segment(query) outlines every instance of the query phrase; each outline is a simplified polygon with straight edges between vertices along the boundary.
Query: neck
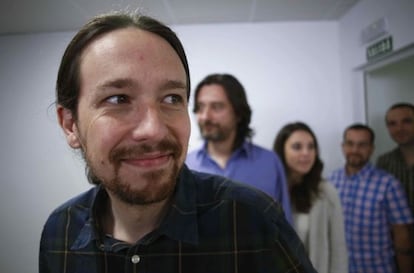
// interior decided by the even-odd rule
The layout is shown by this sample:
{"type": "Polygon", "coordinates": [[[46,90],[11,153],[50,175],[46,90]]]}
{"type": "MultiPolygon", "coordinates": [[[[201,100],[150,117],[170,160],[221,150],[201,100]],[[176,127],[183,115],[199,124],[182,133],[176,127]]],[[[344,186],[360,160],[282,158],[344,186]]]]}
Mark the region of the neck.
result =
{"type": "Polygon", "coordinates": [[[108,206],[104,217],[103,224],[105,232],[111,234],[114,238],[133,244],[158,227],[165,214],[168,207],[168,201],[164,200],[156,203],[145,205],[133,205],[125,203],[109,192],[108,191],[109,199],[108,206]]]}
{"type": "Polygon", "coordinates": [[[225,168],[226,165],[233,152],[234,137],[230,137],[222,141],[208,141],[207,146],[208,153],[213,160],[222,168],[225,168]]]}
{"type": "Polygon", "coordinates": [[[362,168],[363,167],[356,167],[348,165],[346,165],[345,168],[346,174],[349,175],[353,175],[359,172],[362,168]]]}
{"type": "Polygon", "coordinates": [[[414,166],[414,143],[409,143],[411,144],[401,145],[400,144],[399,148],[405,161],[408,166],[414,166]]]}

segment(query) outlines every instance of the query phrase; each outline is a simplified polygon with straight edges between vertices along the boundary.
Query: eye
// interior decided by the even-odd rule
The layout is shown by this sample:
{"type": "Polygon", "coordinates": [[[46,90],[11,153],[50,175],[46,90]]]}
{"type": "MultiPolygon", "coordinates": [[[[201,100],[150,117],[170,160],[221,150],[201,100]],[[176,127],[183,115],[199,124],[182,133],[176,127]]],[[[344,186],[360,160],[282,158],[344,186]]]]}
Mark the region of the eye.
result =
{"type": "Polygon", "coordinates": [[[402,122],[404,124],[410,124],[414,123],[414,120],[410,118],[404,118],[402,122]]]}
{"type": "Polygon", "coordinates": [[[394,121],[388,121],[387,124],[388,127],[392,127],[396,125],[396,122],[394,121]]]}
{"type": "Polygon", "coordinates": [[[165,102],[168,104],[176,105],[178,104],[182,104],[184,103],[184,99],[181,95],[173,94],[169,94],[171,95],[167,95],[164,99],[164,103],[165,102]]]}
{"type": "Polygon", "coordinates": [[[105,99],[105,101],[111,104],[123,104],[128,102],[128,99],[126,95],[114,95],[112,96],[111,96],[105,99]]]}
{"type": "Polygon", "coordinates": [[[291,147],[292,147],[293,150],[301,150],[302,146],[300,143],[293,143],[291,147]]]}
{"type": "Polygon", "coordinates": [[[345,141],[344,144],[346,147],[350,147],[354,146],[354,142],[350,141],[345,141]]]}
{"type": "Polygon", "coordinates": [[[204,109],[204,105],[199,103],[197,103],[195,107],[195,111],[193,112],[198,113],[199,113],[203,111],[204,109]]]}
{"type": "Polygon", "coordinates": [[[220,111],[224,109],[224,104],[220,103],[214,103],[211,105],[211,109],[214,111],[220,111]]]}
{"type": "Polygon", "coordinates": [[[314,143],[310,143],[309,145],[308,143],[308,149],[311,150],[315,150],[316,148],[314,143]]]}

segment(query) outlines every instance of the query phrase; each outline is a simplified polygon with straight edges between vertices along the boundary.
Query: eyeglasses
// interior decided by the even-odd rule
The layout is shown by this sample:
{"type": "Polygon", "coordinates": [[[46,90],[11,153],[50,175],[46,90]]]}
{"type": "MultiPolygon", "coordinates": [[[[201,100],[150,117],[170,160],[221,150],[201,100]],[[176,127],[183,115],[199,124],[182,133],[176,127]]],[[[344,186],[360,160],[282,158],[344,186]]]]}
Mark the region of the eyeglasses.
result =
{"type": "Polygon", "coordinates": [[[371,146],[371,143],[367,142],[356,142],[350,141],[346,141],[342,144],[346,147],[349,148],[357,147],[355,148],[362,149],[367,148],[371,146]]]}

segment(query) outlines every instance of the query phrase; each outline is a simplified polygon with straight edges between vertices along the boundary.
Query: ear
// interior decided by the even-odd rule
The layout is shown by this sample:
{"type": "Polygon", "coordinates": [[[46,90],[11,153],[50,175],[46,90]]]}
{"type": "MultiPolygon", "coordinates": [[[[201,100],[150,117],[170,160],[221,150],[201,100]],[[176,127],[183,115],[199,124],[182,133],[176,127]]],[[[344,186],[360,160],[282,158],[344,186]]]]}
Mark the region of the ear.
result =
{"type": "Polygon", "coordinates": [[[81,143],[79,137],[79,133],[75,119],[71,110],[68,109],[63,107],[62,105],[58,105],[56,110],[57,112],[58,122],[65,134],[67,141],[71,148],[77,149],[81,147],[81,143]]]}

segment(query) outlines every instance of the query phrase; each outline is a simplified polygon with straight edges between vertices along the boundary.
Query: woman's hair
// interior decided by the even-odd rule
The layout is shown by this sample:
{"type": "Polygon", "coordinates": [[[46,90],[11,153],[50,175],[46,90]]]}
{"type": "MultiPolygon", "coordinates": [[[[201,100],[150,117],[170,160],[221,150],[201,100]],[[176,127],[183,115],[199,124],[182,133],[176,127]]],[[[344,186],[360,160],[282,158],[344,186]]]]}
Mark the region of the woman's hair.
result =
{"type": "Polygon", "coordinates": [[[297,131],[304,131],[308,133],[312,136],[316,150],[315,161],[309,172],[305,174],[301,183],[292,185],[290,188],[290,197],[293,207],[296,211],[305,213],[309,212],[313,201],[319,192],[318,188],[322,178],[323,163],[319,157],[319,147],[315,135],[308,125],[302,122],[297,122],[293,123],[290,123],[284,126],[279,132],[274,142],[273,148],[274,152],[278,154],[282,162],[288,179],[290,178],[289,169],[286,162],[285,147],[286,142],[293,133],[297,131]]]}

